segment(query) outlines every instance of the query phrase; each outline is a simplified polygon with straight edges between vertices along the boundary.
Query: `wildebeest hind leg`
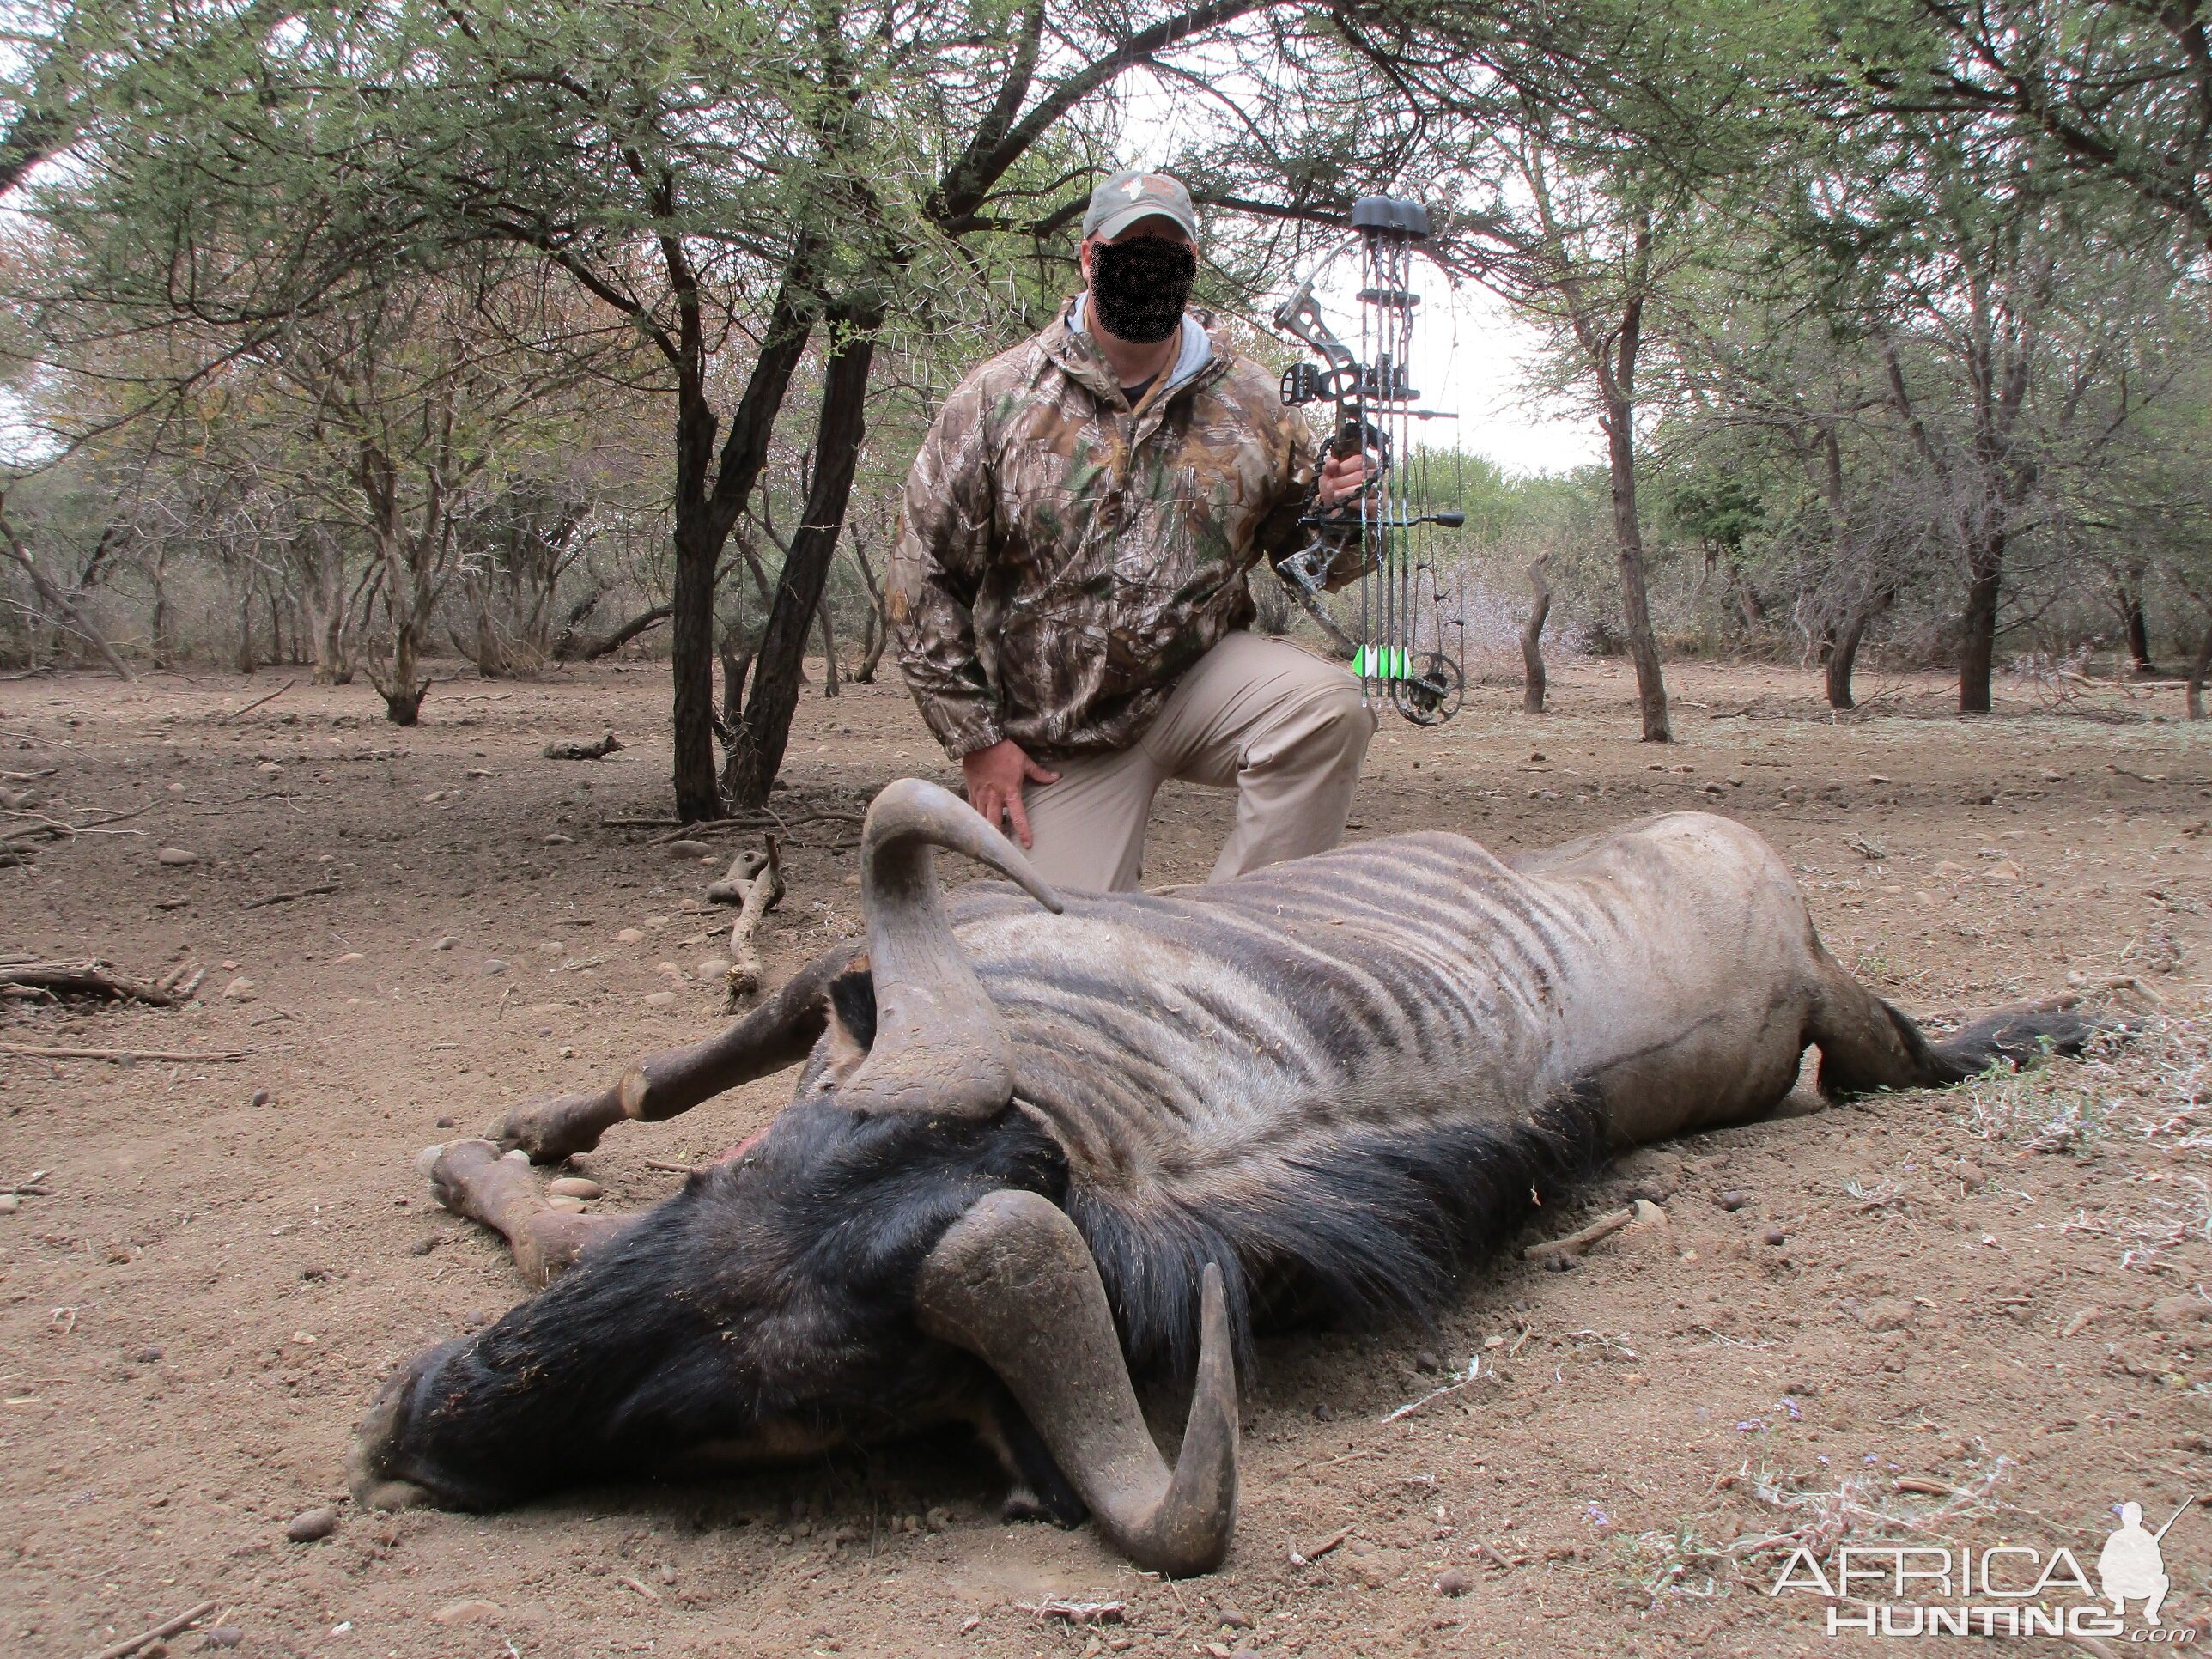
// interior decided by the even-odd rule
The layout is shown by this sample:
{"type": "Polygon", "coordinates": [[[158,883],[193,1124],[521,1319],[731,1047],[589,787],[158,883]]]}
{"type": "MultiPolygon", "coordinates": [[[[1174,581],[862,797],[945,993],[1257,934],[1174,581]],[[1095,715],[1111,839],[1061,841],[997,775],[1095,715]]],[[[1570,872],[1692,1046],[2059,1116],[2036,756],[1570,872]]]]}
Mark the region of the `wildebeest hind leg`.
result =
{"type": "Polygon", "coordinates": [[[526,1159],[503,1156],[489,1140],[470,1139],[429,1149],[422,1159],[438,1201],[451,1212],[492,1228],[507,1238],[516,1266],[534,1287],[542,1288],[589,1249],[621,1231],[633,1218],[586,1215],[550,1207],[526,1159]]]}
{"type": "Polygon", "coordinates": [[[2096,1020],[2073,1010],[2071,997],[2018,1006],[1985,1017],[1948,1040],[1932,1043],[1911,1018],[1856,982],[1823,952],[1826,981],[1808,1023],[1807,1039],[1821,1048],[1820,1089],[1830,1098],[1882,1090],[1948,1085],[1976,1076],[1996,1060],[2024,1064],[2052,1053],[2076,1054],[2098,1028],[2096,1020]]]}

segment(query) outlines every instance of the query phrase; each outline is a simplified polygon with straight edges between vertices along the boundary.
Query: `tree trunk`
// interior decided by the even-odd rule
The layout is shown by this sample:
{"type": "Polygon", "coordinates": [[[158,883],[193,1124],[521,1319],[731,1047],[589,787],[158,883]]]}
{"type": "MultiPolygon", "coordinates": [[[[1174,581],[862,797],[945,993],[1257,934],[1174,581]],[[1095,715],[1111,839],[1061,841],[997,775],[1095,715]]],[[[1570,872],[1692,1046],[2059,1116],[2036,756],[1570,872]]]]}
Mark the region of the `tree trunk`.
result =
{"type": "Polygon", "coordinates": [[[724,780],[732,805],[753,809],[764,805],[788,740],[806,638],[823,592],[857,465],[864,429],[866,388],[881,313],[871,307],[833,310],[828,318],[832,337],[814,447],[815,467],[800,525],[792,542],[754,664],[751,689],[744,720],[732,729],[724,780]]]}
{"type": "Polygon", "coordinates": [[[566,647],[556,653],[561,660],[595,661],[615,652],[635,637],[671,617],[673,607],[666,604],[650,607],[604,636],[577,641],[572,639],[566,647]]]}
{"type": "Polygon", "coordinates": [[[243,587],[239,623],[239,634],[234,664],[236,672],[250,677],[255,671],[256,662],[253,643],[252,591],[250,580],[243,587]]]}
{"type": "Polygon", "coordinates": [[[884,601],[880,586],[856,534],[848,538],[848,549],[861,574],[871,606],[865,625],[862,659],[853,677],[856,684],[872,684],[882,657],[888,644],[889,630],[884,613],[884,601]]]}
{"type": "MultiPolygon", "coordinates": [[[[765,338],[732,419],[718,467],[713,465],[716,419],[705,396],[703,356],[698,362],[699,380],[680,391],[676,434],[675,574],[672,594],[672,778],[677,815],[684,823],[718,817],[724,809],[714,769],[714,633],[716,580],[721,551],[764,464],[775,418],[812,329],[811,301],[795,274],[811,258],[811,246],[796,252],[773,310],[765,338]]],[[[811,620],[811,605],[797,618],[802,634],[811,620]]]]}
{"type": "Polygon", "coordinates": [[[2212,674],[2212,617],[2208,617],[2206,632],[2191,668],[2186,684],[2186,716],[2191,721],[2205,718],[2203,690],[2208,674],[2212,674]]]}
{"type": "Polygon", "coordinates": [[[1969,557],[1969,586],[1961,620],[1959,705],[1961,714],[1985,714],[1990,712],[1994,645],[2004,544],[2002,532],[1984,532],[1972,545],[1969,557]]]}
{"type": "Polygon", "coordinates": [[[2143,605],[2141,576],[2124,586],[2121,595],[2126,642],[2134,672],[2139,678],[2154,678],[2158,672],[2151,655],[2148,635],[2147,619],[2143,605]]]}
{"type": "Polygon", "coordinates": [[[673,758],[672,781],[677,817],[685,823],[720,817],[723,809],[714,767],[713,622],[717,569],[726,534],[705,484],[717,422],[703,395],[685,394],[677,421],[677,487],[671,637],[673,758]]]}
{"type": "Polygon", "coordinates": [[[415,623],[400,623],[395,633],[392,661],[388,673],[380,673],[371,661],[370,678],[386,703],[388,722],[403,727],[418,724],[420,708],[431,683],[427,678],[418,680],[419,647],[415,623]]]}
{"type": "Polygon", "coordinates": [[[825,699],[840,696],[839,665],[830,605],[826,596],[817,609],[825,659],[825,682],[823,694],[825,699]]]}
{"type": "Polygon", "coordinates": [[[1839,711],[1850,711],[1856,707],[1852,686],[1856,660],[1868,628],[1893,603],[1893,591],[1884,586],[1853,611],[1842,630],[1830,643],[1826,666],[1826,694],[1831,708],[1839,711]]]}
{"type": "Polygon", "coordinates": [[[1533,715],[1544,714],[1547,682],[1540,641],[1553,599],[1541,557],[1528,566],[1528,574],[1534,597],[1534,605],[1519,638],[1524,663],[1524,712],[1533,715]]]}
{"type": "Polygon", "coordinates": [[[1609,399],[1606,422],[1613,510],[1621,576],[1624,618],[1638,680],[1643,741],[1659,743],[1671,742],[1662,669],[1649,611],[1644,555],[1637,507],[1632,404],[1625,398],[1609,399]]]}

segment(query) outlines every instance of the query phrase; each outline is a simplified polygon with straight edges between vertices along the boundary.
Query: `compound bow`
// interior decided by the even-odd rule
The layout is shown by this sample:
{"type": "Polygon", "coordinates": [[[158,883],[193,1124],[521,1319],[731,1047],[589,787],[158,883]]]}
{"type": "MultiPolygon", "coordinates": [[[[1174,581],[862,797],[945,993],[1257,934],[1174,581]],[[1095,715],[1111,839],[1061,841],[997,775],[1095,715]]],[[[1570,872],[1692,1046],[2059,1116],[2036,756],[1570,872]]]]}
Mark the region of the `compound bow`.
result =
{"type": "Polygon", "coordinates": [[[1409,437],[1413,421],[1455,418],[1448,412],[1417,408],[1419,393],[1411,384],[1413,319],[1420,298],[1410,287],[1414,251],[1429,235],[1428,213],[1419,203],[1376,196],[1355,201],[1350,223],[1362,246],[1360,347],[1357,354],[1328,330],[1310,276],[1274,313],[1274,325],[1317,353],[1322,363],[1296,362],[1282,375],[1281,397],[1287,406],[1333,402],[1335,424],[1328,447],[1334,457],[1362,454],[1367,464],[1363,484],[1351,501],[1300,521],[1313,534],[1308,546],[1276,564],[1291,595],[1325,630],[1350,662],[1370,704],[1387,702],[1417,725],[1439,724],[1458,712],[1465,690],[1465,628],[1458,611],[1464,587],[1455,537],[1452,578],[1447,582],[1438,568],[1437,530],[1459,530],[1465,517],[1457,508],[1424,512],[1416,502],[1420,472],[1409,437]],[[1359,556],[1359,632],[1356,638],[1320,603],[1328,574],[1356,537],[1359,556]]]}

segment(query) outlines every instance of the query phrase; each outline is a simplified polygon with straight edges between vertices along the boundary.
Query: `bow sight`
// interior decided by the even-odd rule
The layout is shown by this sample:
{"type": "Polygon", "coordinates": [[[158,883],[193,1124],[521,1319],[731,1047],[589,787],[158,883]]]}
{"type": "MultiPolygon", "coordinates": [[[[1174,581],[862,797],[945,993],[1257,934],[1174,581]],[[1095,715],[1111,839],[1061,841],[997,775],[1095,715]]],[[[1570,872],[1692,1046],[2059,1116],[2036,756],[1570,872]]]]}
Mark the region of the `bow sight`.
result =
{"type": "Polygon", "coordinates": [[[1370,703],[1389,702],[1415,724],[1438,724],[1458,712],[1465,687],[1462,565],[1456,535],[1449,538],[1448,570],[1437,558],[1446,544],[1437,532],[1458,531],[1465,520],[1455,489],[1449,508],[1433,501],[1448,470],[1408,441],[1413,422],[1456,416],[1416,406],[1420,392],[1410,382],[1413,321],[1421,298],[1410,287],[1414,251],[1429,235],[1428,215],[1420,203],[1370,196],[1354,203],[1351,222],[1361,251],[1360,336],[1357,352],[1329,330],[1316,293],[1319,272],[1307,277],[1274,313],[1274,325],[1316,352],[1322,362],[1294,363],[1282,376],[1280,393],[1286,406],[1333,403],[1334,424],[1327,448],[1334,458],[1361,454],[1367,463],[1362,485],[1353,495],[1300,520],[1312,534],[1308,546],[1276,564],[1290,592],[1347,657],[1370,703]],[[1321,602],[1329,578],[1355,548],[1359,595],[1357,636],[1321,602]]]}

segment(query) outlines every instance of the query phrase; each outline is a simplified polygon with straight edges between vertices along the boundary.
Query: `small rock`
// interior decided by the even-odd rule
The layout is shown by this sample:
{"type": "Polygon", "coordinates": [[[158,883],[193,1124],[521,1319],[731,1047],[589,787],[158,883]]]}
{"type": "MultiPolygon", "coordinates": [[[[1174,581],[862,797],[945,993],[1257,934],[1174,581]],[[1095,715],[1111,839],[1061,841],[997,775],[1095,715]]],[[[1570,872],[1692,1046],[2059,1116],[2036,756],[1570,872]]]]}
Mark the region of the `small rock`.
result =
{"type": "Polygon", "coordinates": [[[502,975],[510,970],[510,963],[496,957],[489,957],[483,962],[482,970],[487,976],[502,975]]]}
{"type": "Polygon", "coordinates": [[[265,1088],[255,1090],[250,1099],[249,1103],[251,1107],[257,1108],[264,1107],[269,1104],[272,1097],[270,1091],[265,1088]]]}
{"type": "Polygon", "coordinates": [[[1424,1349],[1416,1352],[1413,1362],[1417,1370],[1425,1373],[1438,1372],[1442,1368],[1442,1361],[1433,1351],[1424,1349]]]}
{"type": "Polygon", "coordinates": [[[558,939],[541,940],[536,948],[540,955],[562,955],[566,948],[563,942],[558,939]]]}
{"type": "Polygon", "coordinates": [[[1456,1598],[1465,1595],[1474,1587],[1474,1580],[1471,1574],[1462,1568],[1454,1567],[1446,1570],[1437,1581],[1436,1588],[1439,1593],[1448,1597],[1456,1598]]]}
{"type": "Polygon", "coordinates": [[[0,1215],[10,1215],[19,1212],[21,1206],[21,1199],[16,1195],[12,1194],[0,1194],[0,1215]]]}
{"type": "Polygon", "coordinates": [[[228,1626],[216,1626],[206,1630],[202,1635],[202,1648],[208,1650],[225,1650],[235,1648],[242,1642],[244,1632],[240,1627],[228,1626]]]}
{"type": "Polygon", "coordinates": [[[548,1195],[544,1201],[548,1208],[568,1213],[577,1213],[582,1212],[585,1206],[582,1200],[572,1196],[559,1194],[548,1195]]]}
{"type": "Polygon", "coordinates": [[[1770,1228],[1762,1234],[1763,1242],[1769,1246],[1780,1247],[1786,1243],[1786,1234],[1784,1230],[1778,1228],[1770,1228]]]}
{"type": "Polygon", "coordinates": [[[240,976],[228,982],[222,994],[224,1000],[239,1002],[249,1002],[258,998],[258,989],[254,981],[246,976],[240,976]]]}
{"type": "Polygon", "coordinates": [[[618,931],[616,936],[617,942],[628,945],[633,945],[643,941],[646,936],[642,930],[634,927],[626,927],[618,931]]]}
{"type": "Polygon", "coordinates": [[[1970,1192],[1980,1190],[1987,1183],[1987,1176],[1979,1167],[1970,1160],[1962,1160],[1956,1168],[1955,1174],[1966,1189],[1970,1192]]]}
{"type": "Polygon", "coordinates": [[[1326,1402],[1322,1402],[1314,1407],[1312,1414],[1316,1420],[1325,1423],[1335,1420],[1336,1414],[1332,1407],[1326,1402]]]}
{"type": "Polygon", "coordinates": [[[497,1603],[479,1597],[461,1600],[442,1606],[429,1615],[432,1622],[449,1626],[498,1620],[504,1616],[504,1610],[497,1603]]]}
{"type": "Polygon", "coordinates": [[[2194,1295],[2182,1295],[2158,1299],[2148,1310],[2152,1322],[2161,1328],[2171,1329],[2195,1323],[2212,1322],[2212,1302],[2194,1295]]]}
{"type": "Polygon", "coordinates": [[[588,1178],[579,1176],[562,1176],[551,1180],[547,1186],[548,1194],[589,1201],[599,1198],[604,1191],[599,1182],[588,1178]]]}
{"type": "Polygon", "coordinates": [[[1719,1200],[1720,1206],[1725,1212],[1735,1212],[1743,1209],[1749,1201],[1747,1194],[1739,1190],[1732,1190],[1723,1192],[1719,1200]]]}
{"type": "Polygon", "coordinates": [[[712,849],[705,842],[686,838],[666,843],[661,849],[663,857],[672,861],[693,861],[711,854],[712,849]]]}
{"type": "Polygon", "coordinates": [[[182,866],[195,865],[199,861],[199,854],[188,849],[174,847],[166,847],[157,849],[155,856],[157,863],[166,866],[182,866]]]}
{"type": "Polygon", "coordinates": [[[1238,1607],[1224,1603],[1218,1609],[1218,1621],[1223,1627],[1237,1630],[1251,1628],[1253,1621],[1249,1614],[1238,1607]]]}
{"type": "Polygon", "coordinates": [[[933,1533],[942,1533],[951,1529],[952,1523],[951,1512],[941,1506],[933,1506],[926,1511],[923,1518],[925,1525],[933,1533]]]}
{"type": "Polygon", "coordinates": [[[434,951],[445,951],[455,949],[460,941],[456,935],[446,935],[438,939],[433,945],[434,951]]]}
{"type": "Polygon", "coordinates": [[[658,1010],[670,1008],[678,1000],[675,993],[663,990],[647,994],[642,1000],[646,1006],[658,1010]]]}
{"type": "Polygon", "coordinates": [[[133,1350],[129,1356],[130,1360],[136,1364],[156,1364],[163,1358],[164,1351],[160,1346],[149,1345],[133,1350]]]}
{"type": "Polygon", "coordinates": [[[457,1120],[448,1115],[442,1115],[434,1120],[434,1127],[441,1129],[448,1129],[457,1127],[457,1120]]]}
{"type": "Polygon", "coordinates": [[[560,832],[550,832],[543,836],[543,844],[550,846],[558,846],[573,844],[573,837],[560,832]]]}
{"type": "Polygon", "coordinates": [[[1868,1304],[1860,1314],[1860,1322],[1864,1329],[1875,1333],[1902,1329],[1911,1323],[1914,1314],[1914,1305],[1903,1298],[1879,1298],[1868,1304]]]}
{"type": "Polygon", "coordinates": [[[410,1247],[410,1254],[420,1256],[427,1256],[437,1249],[441,1242],[435,1236],[416,1240],[410,1247]]]}
{"type": "Polygon", "coordinates": [[[725,979],[731,964],[728,957],[708,957],[701,958],[695,965],[695,975],[701,982],[717,983],[725,979]]]}
{"type": "Polygon", "coordinates": [[[338,1517],[336,1510],[326,1505],[306,1510],[296,1516],[286,1525],[285,1534],[291,1542],[301,1543],[317,1541],[328,1536],[337,1528],[338,1517]]]}
{"type": "Polygon", "coordinates": [[[345,964],[366,960],[365,953],[358,951],[349,951],[340,955],[333,959],[335,964],[345,964]]]}

